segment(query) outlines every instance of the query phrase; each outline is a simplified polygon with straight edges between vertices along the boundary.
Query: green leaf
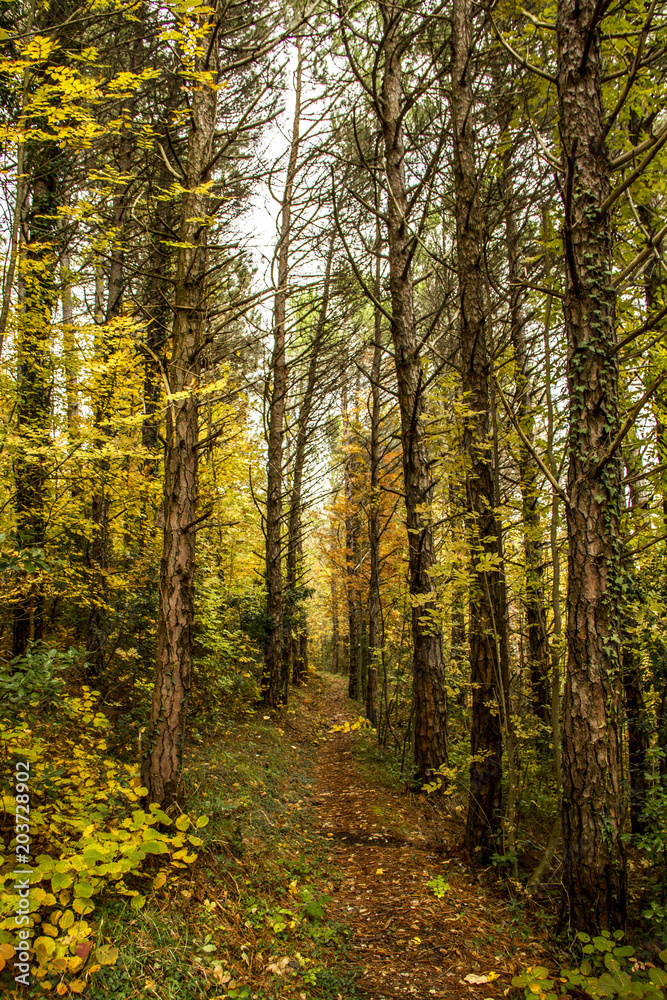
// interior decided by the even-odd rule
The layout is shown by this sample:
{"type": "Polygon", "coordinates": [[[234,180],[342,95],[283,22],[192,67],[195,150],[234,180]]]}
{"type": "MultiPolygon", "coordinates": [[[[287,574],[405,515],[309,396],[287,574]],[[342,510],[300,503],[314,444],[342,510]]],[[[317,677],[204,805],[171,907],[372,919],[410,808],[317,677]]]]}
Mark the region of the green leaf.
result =
{"type": "Polygon", "coordinates": [[[168,848],[164,842],[160,841],[144,841],[141,845],[141,850],[147,854],[164,854],[169,853],[168,848]]]}
{"type": "Polygon", "coordinates": [[[52,891],[55,893],[72,885],[73,881],[73,877],[71,873],[54,872],[51,879],[52,891]]]}
{"type": "Polygon", "coordinates": [[[118,958],[119,952],[118,948],[109,944],[102,945],[95,950],[95,960],[101,965],[114,965],[118,958]]]}

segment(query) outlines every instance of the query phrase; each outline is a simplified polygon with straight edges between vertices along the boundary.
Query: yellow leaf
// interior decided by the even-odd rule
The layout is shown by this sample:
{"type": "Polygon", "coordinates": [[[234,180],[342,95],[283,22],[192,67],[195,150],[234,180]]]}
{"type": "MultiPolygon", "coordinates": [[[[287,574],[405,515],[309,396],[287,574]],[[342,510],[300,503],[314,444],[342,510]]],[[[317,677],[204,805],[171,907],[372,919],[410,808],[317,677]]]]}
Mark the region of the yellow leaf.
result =
{"type": "Polygon", "coordinates": [[[35,940],[34,945],[36,956],[39,963],[43,965],[53,953],[55,950],[55,943],[51,937],[40,936],[35,940]]]}
{"type": "Polygon", "coordinates": [[[86,985],[84,980],[79,979],[74,981],[70,982],[69,987],[72,992],[79,994],[83,993],[86,985]]]}
{"type": "Polygon", "coordinates": [[[107,944],[99,947],[95,950],[95,958],[100,965],[114,965],[118,959],[119,953],[118,948],[107,944]]]}
{"type": "Polygon", "coordinates": [[[380,875],[384,874],[384,870],[382,868],[378,868],[376,871],[376,875],[380,875]]]}
{"type": "Polygon", "coordinates": [[[67,987],[64,983],[59,983],[56,987],[56,993],[61,996],[65,995],[67,992],[67,987]]]}
{"type": "Polygon", "coordinates": [[[189,817],[186,814],[179,816],[175,823],[176,828],[181,831],[186,831],[189,827],[191,822],[189,817]]]}
{"type": "Polygon", "coordinates": [[[160,872],[154,879],[152,884],[154,889],[159,889],[166,883],[167,879],[166,873],[160,872]]]}
{"type": "Polygon", "coordinates": [[[88,899],[78,898],[73,901],[72,906],[73,909],[76,913],[81,915],[91,913],[94,909],[94,904],[88,899]]]}

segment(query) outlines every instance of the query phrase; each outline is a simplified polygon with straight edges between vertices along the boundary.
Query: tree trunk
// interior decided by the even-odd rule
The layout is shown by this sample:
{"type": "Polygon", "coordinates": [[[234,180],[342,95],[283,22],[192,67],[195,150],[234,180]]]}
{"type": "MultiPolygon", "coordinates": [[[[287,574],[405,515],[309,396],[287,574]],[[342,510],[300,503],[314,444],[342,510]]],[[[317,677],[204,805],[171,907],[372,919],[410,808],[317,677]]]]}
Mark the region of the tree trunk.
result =
{"type": "Polygon", "coordinates": [[[74,334],[74,312],[72,290],[72,278],[69,255],[66,251],[62,256],[61,269],[62,297],[63,349],[65,360],[65,386],[67,413],[66,419],[68,436],[71,442],[79,435],[80,411],[80,405],[77,372],[75,361],[77,350],[74,334]]]}
{"type": "MultiPolygon", "coordinates": [[[[91,585],[91,604],[88,623],[86,645],[90,669],[96,677],[104,671],[111,623],[107,606],[107,576],[110,559],[110,501],[109,480],[110,464],[108,458],[100,458],[95,462],[96,474],[96,487],[91,504],[91,518],[93,534],[88,557],[91,585]]],[[[103,365],[109,361],[109,332],[105,327],[122,312],[125,276],[124,257],[125,224],[128,207],[129,183],[127,177],[131,169],[131,138],[125,127],[121,133],[116,165],[119,176],[112,202],[111,239],[111,258],[109,268],[104,325],[101,329],[99,339],[99,355],[103,365]]],[[[110,422],[112,411],[112,401],[116,386],[111,380],[102,389],[98,400],[95,422],[97,437],[96,446],[101,449],[107,447],[113,432],[110,422]]],[[[137,50],[141,42],[135,39],[130,60],[130,71],[135,71],[137,50]]],[[[134,113],[134,100],[125,101],[124,113],[132,120],[134,113]]]]}
{"type": "MultiPolygon", "coordinates": [[[[52,316],[57,296],[55,283],[58,261],[60,219],[57,214],[62,203],[67,171],[67,155],[54,140],[29,138],[18,146],[27,180],[18,182],[15,221],[17,234],[20,238],[24,192],[30,196],[25,221],[27,241],[19,267],[23,302],[18,320],[16,341],[17,429],[22,439],[22,450],[14,462],[16,531],[16,548],[44,548],[46,532],[45,490],[46,478],[44,455],[49,442],[52,316]]],[[[30,585],[27,581],[12,610],[12,656],[24,655],[30,640],[41,640],[44,602],[41,583],[30,585]]],[[[27,96],[30,71],[35,87],[51,65],[61,63],[72,29],[63,25],[71,11],[71,0],[59,0],[37,12],[35,27],[39,33],[49,35],[56,44],[47,64],[26,72],[24,83],[24,105],[27,96]]],[[[8,308],[11,291],[8,274],[4,307],[8,308]]],[[[3,307],[2,323],[8,318],[3,307]]],[[[32,13],[29,17],[28,32],[32,25],[32,13]]]]}
{"type": "MultiPolygon", "coordinates": [[[[330,582],[331,600],[332,641],[331,670],[333,674],[338,674],[340,669],[340,642],[338,612],[338,596],[336,580],[336,568],[332,566],[330,582]]],[[[331,542],[333,550],[334,542],[333,531],[332,534],[331,542]]]]}
{"type": "Polygon", "coordinates": [[[415,762],[418,781],[425,784],[440,766],[447,763],[447,706],[442,641],[430,572],[436,561],[432,524],[426,511],[432,499],[433,483],[423,420],[423,377],[414,310],[411,262],[414,249],[406,218],[408,203],[404,160],[401,58],[409,42],[399,36],[399,24],[403,8],[393,4],[382,4],[384,69],[380,105],[387,181],[389,189],[387,204],[387,230],[391,308],[391,329],[397,375],[403,459],[404,486],[409,554],[409,590],[412,608],[413,682],[415,709],[415,762]]]}
{"type": "MultiPolygon", "coordinates": [[[[520,440],[518,454],[524,542],[525,580],[525,614],[533,713],[546,724],[551,725],[551,695],[549,679],[549,656],[544,589],[543,538],[538,503],[539,497],[537,464],[530,450],[520,440]]],[[[516,401],[516,417],[529,442],[534,442],[534,419],[531,381],[525,331],[525,319],[521,305],[522,300],[520,255],[515,213],[513,207],[514,193],[510,175],[509,157],[506,157],[501,183],[505,204],[505,226],[508,254],[508,276],[510,287],[510,306],[511,336],[515,359],[516,401]]]]}
{"type": "Polygon", "coordinates": [[[563,230],[566,282],[563,310],[567,339],[567,374],[570,418],[567,527],[568,531],[567,664],[563,734],[564,917],[573,929],[591,932],[600,928],[623,928],[626,916],[626,859],[622,838],[620,771],[620,624],[624,602],[621,575],[624,560],[618,526],[622,498],[620,455],[608,453],[619,429],[615,319],[615,292],[611,284],[612,239],[610,214],[601,217],[599,207],[611,191],[610,170],[603,132],[605,117],[601,97],[600,31],[595,0],[560,0],[557,21],[559,111],[567,194],[563,230]]]}
{"type": "Polygon", "coordinates": [[[345,452],[344,472],[345,516],[346,592],[348,612],[348,697],[355,700],[358,695],[361,670],[361,623],[359,611],[359,553],[361,528],[359,515],[358,478],[357,460],[351,438],[347,394],[347,388],[344,383],[342,399],[343,433],[345,452]]]}
{"type": "Polygon", "coordinates": [[[265,647],[265,660],[261,683],[263,703],[275,709],[286,694],[283,687],[283,594],[281,537],[283,514],[282,498],[283,482],[283,445],[285,405],[287,389],[286,345],[286,311],[288,288],[292,200],[298,162],[300,132],[302,63],[300,42],[297,41],[298,56],[295,91],[295,105],[290,154],[280,216],[280,235],[278,247],[278,279],[274,303],[274,345],[271,363],[271,387],[269,405],[267,437],[268,449],[265,553],[267,601],[267,633],[265,647]]]}
{"type": "Polygon", "coordinates": [[[292,600],[292,618],[296,619],[294,631],[290,630],[289,641],[292,652],[292,683],[300,683],[306,676],[307,664],[302,657],[302,650],[307,648],[307,639],[305,615],[297,600],[297,591],[302,550],[302,481],[310,429],[309,424],[313,406],[321,347],[324,339],[330,293],[331,271],[334,249],[334,238],[332,235],[327,255],[321,302],[314,335],[310,350],[309,364],[303,398],[298,418],[288,526],[287,565],[286,584],[292,600]]]}
{"type": "MultiPolygon", "coordinates": [[[[379,306],[374,304],[374,325],[373,358],[371,372],[371,392],[370,467],[369,536],[369,599],[368,620],[369,624],[368,639],[368,673],[366,691],[366,716],[373,726],[377,726],[377,672],[381,654],[379,638],[380,634],[380,493],[379,489],[381,413],[380,408],[380,383],[382,348],[382,316],[379,306]]],[[[374,294],[378,303],[381,296],[381,268],[379,218],[376,230],[376,265],[374,294]]]]}
{"type": "Polygon", "coordinates": [[[491,439],[489,384],[492,360],[487,342],[484,299],[483,228],[474,153],[473,120],[473,95],[470,62],[472,52],[473,10],[470,0],[454,0],[452,30],[452,104],[456,230],[460,310],[460,349],[463,388],[466,404],[474,414],[466,423],[462,440],[467,463],[467,500],[471,546],[471,583],[469,597],[469,636],[472,692],[471,749],[474,759],[470,769],[470,788],[465,839],[467,851],[486,864],[497,847],[501,824],[502,737],[500,712],[503,701],[500,656],[496,637],[504,622],[503,589],[498,560],[497,524],[495,514],[494,466],[491,439]]]}
{"type": "MultiPolygon", "coordinates": [[[[216,128],[217,88],[199,83],[190,93],[191,127],[188,138],[187,169],[181,203],[181,217],[174,290],[174,314],[171,357],[167,372],[171,394],[167,410],[164,489],[164,536],[160,575],[155,683],[141,781],[149,789],[148,800],[167,805],[180,798],[180,774],[192,672],[192,632],[194,609],[195,549],[198,489],[197,470],[198,409],[196,394],[198,358],[206,315],[206,259],[207,227],[200,224],[207,215],[209,198],[202,188],[209,179],[208,167],[216,128]]],[[[215,23],[209,20],[203,41],[203,52],[209,51],[206,69],[216,75],[215,23]]],[[[197,55],[197,71],[204,71],[204,55],[197,55]]]]}

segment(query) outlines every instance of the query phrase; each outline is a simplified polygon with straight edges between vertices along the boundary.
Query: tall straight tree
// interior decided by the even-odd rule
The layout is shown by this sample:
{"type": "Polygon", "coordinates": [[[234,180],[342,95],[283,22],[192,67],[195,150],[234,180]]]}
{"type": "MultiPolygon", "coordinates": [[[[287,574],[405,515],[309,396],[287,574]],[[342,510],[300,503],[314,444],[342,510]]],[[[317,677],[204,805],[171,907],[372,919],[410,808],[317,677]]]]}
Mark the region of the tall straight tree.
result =
{"type": "MultiPolygon", "coordinates": [[[[28,94],[39,87],[48,88],[51,81],[50,70],[64,61],[66,47],[72,42],[73,30],[68,21],[74,7],[72,0],[58,0],[48,5],[32,5],[27,30],[51,37],[55,43],[47,59],[32,70],[26,67],[24,82],[24,111],[37,136],[26,139],[24,151],[26,178],[20,178],[17,187],[17,222],[25,212],[19,197],[27,194],[23,236],[25,244],[21,262],[20,311],[17,334],[17,423],[24,445],[14,465],[17,548],[44,548],[46,529],[45,490],[47,429],[51,406],[51,319],[57,299],[56,276],[60,249],[58,245],[62,232],[57,213],[65,201],[69,156],[56,134],[50,139],[51,125],[30,113],[28,94]]],[[[31,588],[24,587],[13,607],[12,651],[14,656],[24,654],[30,639],[41,640],[44,608],[43,594],[39,583],[31,588]]],[[[7,305],[11,289],[7,288],[7,305]]]]}
{"type": "MultiPolygon", "coordinates": [[[[175,70],[187,97],[187,127],[179,142],[172,141],[173,163],[162,146],[157,147],[168,169],[178,180],[178,224],[170,307],[172,312],[171,353],[163,374],[169,390],[166,417],[164,486],[163,493],[164,531],[160,572],[155,683],[141,775],[151,800],[168,804],[179,798],[180,772],[192,675],[196,528],[208,515],[198,516],[198,452],[203,443],[199,440],[197,392],[203,373],[202,351],[224,328],[225,316],[244,306],[223,301],[221,310],[215,310],[215,296],[226,294],[225,270],[228,256],[239,256],[238,244],[221,245],[222,212],[228,204],[243,203],[247,188],[236,174],[229,185],[224,173],[226,159],[236,153],[246,156],[246,147],[256,137],[263,113],[271,114],[263,100],[271,85],[254,72],[245,75],[242,69],[266,39],[255,31],[256,10],[249,4],[219,5],[215,7],[195,7],[175,23],[173,30],[180,47],[180,63],[175,70]],[[218,245],[209,245],[209,227],[218,224],[218,245]],[[215,317],[222,313],[222,326],[216,326],[215,317]],[[220,31],[223,15],[227,31],[220,31]]],[[[155,236],[162,243],[164,235],[160,229],[155,236]]]]}
{"type": "Polygon", "coordinates": [[[381,536],[380,515],[380,492],[379,488],[381,456],[380,451],[381,415],[380,383],[382,352],[381,271],[381,235],[378,200],[379,192],[376,185],[376,253],[373,313],[373,354],[370,391],[371,395],[369,456],[370,472],[370,489],[368,523],[369,549],[368,642],[369,652],[368,675],[366,693],[366,716],[373,726],[377,726],[377,666],[381,656],[380,639],[380,615],[381,611],[380,590],[380,540],[381,536]]]}
{"type": "Polygon", "coordinates": [[[563,233],[566,279],[563,309],[567,339],[567,374],[570,421],[567,518],[568,554],[567,638],[568,650],[563,732],[563,816],[565,913],[575,929],[623,928],[626,915],[626,858],[622,839],[620,718],[620,613],[623,605],[622,574],[623,560],[619,521],[623,498],[619,449],[618,375],[615,326],[615,291],[612,281],[612,230],[610,210],[611,177],[602,94],[600,4],[592,0],[560,0],[556,25],[558,48],[558,100],[566,194],[563,233]]]}
{"type": "Polygon", "coordinates": [[[190,88],[190,129],[182,197],[177,261],[174,288],[174,314],[171,356],[167,370],[170,393],[167,412],[164,487],[164,530],[158,613],[156,675],[148,733],[147,750],[143,760],[142,781],[149,790],[149,800],[169,805],[178,798],[180,769],[192,673],[192,629],[194,610],[194,582],[198,484],[198,412],[196,392],[198,355],[202,345],[206,289],[205,284],[207,229],[200,221],[209,212],[209,164],[216,126],[217,90],[216,20],[208,14],[201,15],[200,26],[204,28],[195,59],[195,79],[190,88]]]}
{"type": "Polygon", "coordinates": [[[503,170],[499,182],[504,204],[510,303],[510,332],[515,361],[516,399],[516,417],[529,444],[519,441],[518,456],[524,541],[525,583],[525,615],[533,712],[548,725],[551,720],[551,696],[549,680],[549,650],[544,589],[543,535],[539,510],[538,467],[532,451],[535,435],[535,423],[532,382],[526,333],[526,322],[522,305],[523,294],[519,236],[517,226],[512,165],[512,149],[504,155],[503,170]]]}
{"type": "Polygon", "coordinates": [[[498,527],[495,511],[495,477],[490,406],[491,355],[485,305],[483,222],[479,190],[480,182],[474,148],[473,41],[473,6],[470,0],[454,0],[452,21],[451,96],[454,160],[454,187],[460,315],[459,328],[462,384],[470,417],[466,419],[463,442],[467,465],[466,486],[472,559],[469,613],[469,634],[472,695],[470,791],[465,838],[467,849],[485,863],[496,848],[501,826],[501,777],[503,744],[500,712],[507,711],[508,679],[503,654],[507,647],[503,570],[498,565],[498,527]]]}
{"type": "MultiPolygon", "coordinates": [[[[334,253],[335,242],[333,234],[330,239],[326,258],[320,305],[317,317],[314,334],[309,350],[309,359],[304,390],[298,416],[289,509],[286,582],[296,608],[296,595],[301,567],[302,543],[303,476],[311,430],[311,421],[321,352],[326,333],[331,286],[331,271],[334,253]]],[[[303,615],[299,615],[297,627],[291,628],[286,638],[283,651],[288,665],[291,660],[293,683],[300,683],[307,676],[307,632],[303,615]]],[[[286,682],[286,669],[283,673],[283,687],[286,682]]]]}
{"type": "Polygon", "coordinates": [[[276,707],[282,699],[283,655],[283,584],[282,561],[283,489],[283,451],[284,423],[287,387],[286,342],[286,317],[290,260],[290,240],[292,233],[292,204],[298,165],[300,138],[302,72],[303,68],[301,43],[297,39],[297,65],[295,79],[295,103],[291,142],[284,189],[280,207],[277,255],[277,281],[274,302],[273,333],[274,343],[271,362],[267,427],[267,442],[268,448],[265,547],[267,603],[267,634],[265,646],[265,660],[262,678],[262,698],[267,706],[276,707]]]}
{"type": "MultiPolygon", "coordinates": [[[[387,236],[391,311],[391,331],[397,376],[400,416],[406,520],[409,554],[409,583],[413,661],[413,688],[415,708],[415,762],[418,779],[424,784],[440,766],[447,762],[447,705],[441,633],[437,621],[434,586],[430,574],[436,560],[432,523],[427,512],[432,497],[433,481],[424,423],[424,377],[421,354],[422,339],[418,331],[414,305],[412,263],[417,245],[409,226],[409,215],[415,199],[409,199],[406,178],[405,117],[418,95],[407,96],[404,90],[402,61],[415,39],[415,31],[410,29],[411,9],[400,4],[377,2],[380,28],[370,83],[366,82],[357,67],[348,42],[346,50],[357,77],[365,87],[380,126],[386,174],[386,212],[384,216],[387,236]]],[[[424,31],[428,22],[424,20],[418,23],[424,31]]]]}

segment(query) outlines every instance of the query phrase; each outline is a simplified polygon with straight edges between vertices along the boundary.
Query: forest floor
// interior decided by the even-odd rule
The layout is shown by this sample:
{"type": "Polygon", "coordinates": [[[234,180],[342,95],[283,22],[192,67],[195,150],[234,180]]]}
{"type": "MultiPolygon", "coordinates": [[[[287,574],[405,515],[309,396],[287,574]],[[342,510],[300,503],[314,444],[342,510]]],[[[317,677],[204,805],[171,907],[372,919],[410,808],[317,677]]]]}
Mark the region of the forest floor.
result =
{"type": "MultiPolygon", "coordinates": [[[[463,830],[461,822],[443,817],[424,796],[390,790],[367,768],[361,767],[354,751],[355,732],[333,731],[320,751],[316,769],[314,802],[322,834],[332,840],[332,860],[342,879],[330,907],[337,920],[347,920],[350,931],[349,966],[355,970],[355,987],[363,996],[378,1000],[394,998],[481,998],[502,996],[520,966],[536,963],[536,949],[541,952],[543,943],[524,939],[504,897],[493,882],[485,887],[483,877],[470,870],[460,845],[463,830]]],[[[352,713],[345,697],[345,680],[330,679],[324,702],[327,714],[335,726],[350,720],[352,713]]]]}
{"type": "Polygon", "coordinates": [[[121,946],[118,965],[97,974],[88,997],[121,1000],[201,1000],[206,997],[315,1000],[392,1000],[396,998],[490,1000],[506,995],[512,978],[521,968],[545,962],[546,937],[539,922],[526,916],[522,899],[511,899],[493,872],[471,868],[461,846],[463,827],[453,808],[448,816],[425,795],[408,791],[388,757],[377,749],[373,732],[350,728],[359,717],[359,706],[347,698],[345,679],[319,674],[291,693],[290,706],[275,714],[241,708],[211,733],[194,734],[185,772],[192,812],[209,814],[208,841],[195,865],[155,895],[137,915],[109,906],[104,931],[121,946]]]}

